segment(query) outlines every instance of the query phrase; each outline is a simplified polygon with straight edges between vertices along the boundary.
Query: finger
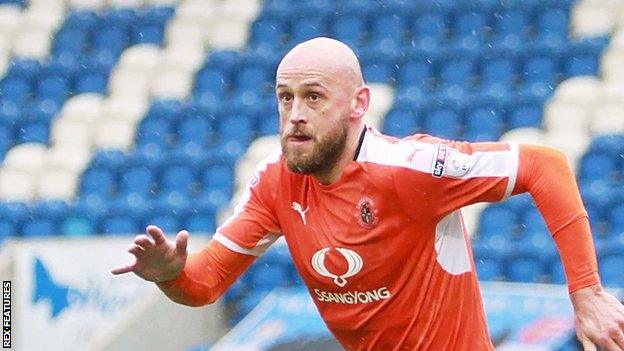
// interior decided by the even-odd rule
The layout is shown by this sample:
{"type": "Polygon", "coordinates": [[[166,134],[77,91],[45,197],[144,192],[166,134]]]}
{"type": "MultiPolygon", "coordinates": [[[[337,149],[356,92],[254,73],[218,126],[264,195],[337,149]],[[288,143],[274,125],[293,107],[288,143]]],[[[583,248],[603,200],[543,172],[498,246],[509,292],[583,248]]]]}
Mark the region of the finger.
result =
{"type": "Polygon", "coordinates": [[[597,349],[593,342],[588,339],[584,334],[579,334],[578,337],[583,347],[583,350],[586,351],[597,351],[597,349]]]}
{"type": "Polygon", "coordinates": [[[134,243],[138,246],[139,246],[145,250],[152,248],[154,245],[154,244],[150,239],[145,236],[138,236],[134,241],[134,243]]]}
{"type": "Polygon", "coordinates": [[[141,256],[145,251],[144,249],[139,246],[135,245],[134,245],[128,249],[128,252],[138,257],[139,256],[141,256]]]}
{"type": "Polygon", "coordinates": [[[128,264],[123,266],[119,266],[111,270],[111,273],[115,275],[123,274],[131,272],[134,270],[135,265],[134,263],[132,264],[128,264]]]}
{"type": "Polygon", "coordinates": [[[147,233],[154,239],[154,243],[157,245],[161,244],[165,242],[166,242],[166,238],[162,230],[158,227],[154,225],[149,225],[146,229],[147,233]]]}
{"type": "Polygon", "coordinates": [[[185,255],[187,250],[188,240],[189,235],[187,231],[186,230],[182,230],[177,234],[176,239],[176,252],[179,254],[185,255]]]}
{"type": "Polygon", "coordinates": [[[621,350],[624,350],[624,335],[622,331],[620,330],[618,330],[616,335],[613,338],[613,339],[617,345],[621,350]]]}

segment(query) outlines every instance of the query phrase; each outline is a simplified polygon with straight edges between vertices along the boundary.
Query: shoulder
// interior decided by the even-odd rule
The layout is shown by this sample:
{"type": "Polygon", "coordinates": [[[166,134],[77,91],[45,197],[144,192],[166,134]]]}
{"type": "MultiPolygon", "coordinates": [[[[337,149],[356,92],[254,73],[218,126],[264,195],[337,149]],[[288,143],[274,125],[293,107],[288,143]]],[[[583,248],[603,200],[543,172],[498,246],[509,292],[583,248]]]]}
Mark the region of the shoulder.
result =
{"type": "Polygon", "coordinates": [[[274,150],[264,158],[257,163],[254,169],[252,176],[250,180],[249,186],[253,187],[262,181],[262,183],[276,181],[279,177],[280,170],[283,165],[283,159],[281,149],[278,148],[274,150]]]}

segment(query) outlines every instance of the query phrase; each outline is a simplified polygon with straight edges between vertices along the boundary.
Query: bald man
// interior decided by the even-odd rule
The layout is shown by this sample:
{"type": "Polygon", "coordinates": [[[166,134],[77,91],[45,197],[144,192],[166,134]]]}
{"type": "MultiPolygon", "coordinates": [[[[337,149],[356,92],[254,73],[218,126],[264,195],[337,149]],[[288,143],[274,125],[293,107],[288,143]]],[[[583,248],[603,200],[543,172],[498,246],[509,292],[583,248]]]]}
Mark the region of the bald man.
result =
{"type": "Polygon", "coordinates": [[[276,73],[276,94],[279,104],[281,147],[260,163],[233,215],[219,228],[204,249],[187,257],[187,231],[178,232],[175,242],[168,241],[160,228],[149,226],[146,235],[137,235],[130,249],[137,262],[113,269],[114,275],[130,272],[155,283],[173,301],[194,307],[214,302],[280,235],[284,237],[297,268],[327,326],[342,345],[349,350],[492,350],[468,236],[464,228],[460,208],[472,203],[500,201],[514,194],[530,192],[548,225],[561,256],[574,309],[578,336],[589,349],[593,342],[609,350],[624,350],[624,307],[601,287],[588,220],[572,173],[562,153],[549,148],[505,143],[469,143],[448,141],[420,134],[401,139],[385,136],[362,123],[370,101],[370,90],[364,83],[357,58],[347,46],[333,39],[317,38],[297,45],[282,60],[276,73]]]}

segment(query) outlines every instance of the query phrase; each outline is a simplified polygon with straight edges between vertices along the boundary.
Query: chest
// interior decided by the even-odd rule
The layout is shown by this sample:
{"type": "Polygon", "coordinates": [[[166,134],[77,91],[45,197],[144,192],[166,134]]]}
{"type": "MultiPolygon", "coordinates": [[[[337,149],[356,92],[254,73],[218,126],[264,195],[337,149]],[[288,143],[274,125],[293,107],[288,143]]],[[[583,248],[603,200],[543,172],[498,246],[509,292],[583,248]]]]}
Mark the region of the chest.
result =
{"type": "Polygon", "coordinates": [[[281,204],[279,221],[294,261],[302,277],[309,287],[318,287],[331,290],[354,289],[370,290],[370,278],[374,276],[380,287],[394,271],[400,269],[403,260],[411,255],[416,241],[413,235],[406,235],[411,229],[419,225],[404,209],[395,192],[390,188],[384,187],[363,178],[328,189],[323,188],[309,182],[305,182],[291,186],[289,190],[289,200],[281,204]]]}

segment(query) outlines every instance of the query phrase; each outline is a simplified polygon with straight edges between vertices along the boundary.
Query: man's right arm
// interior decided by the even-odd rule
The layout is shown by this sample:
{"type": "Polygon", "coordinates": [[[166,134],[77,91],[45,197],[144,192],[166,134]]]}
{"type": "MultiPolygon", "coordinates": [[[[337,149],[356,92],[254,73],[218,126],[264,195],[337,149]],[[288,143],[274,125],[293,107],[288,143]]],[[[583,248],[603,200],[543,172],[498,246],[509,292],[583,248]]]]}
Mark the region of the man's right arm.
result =
{"type": "Polygon", "coordinates": [[[182,271],[175,279],[165,282],[155,283],[172,301],[189,306],[200,306],[212,303],[219,298],[230,285],[252,264],[256,257],[232,251],[213,239],[200,251],[189,255],[182,271]]]}

